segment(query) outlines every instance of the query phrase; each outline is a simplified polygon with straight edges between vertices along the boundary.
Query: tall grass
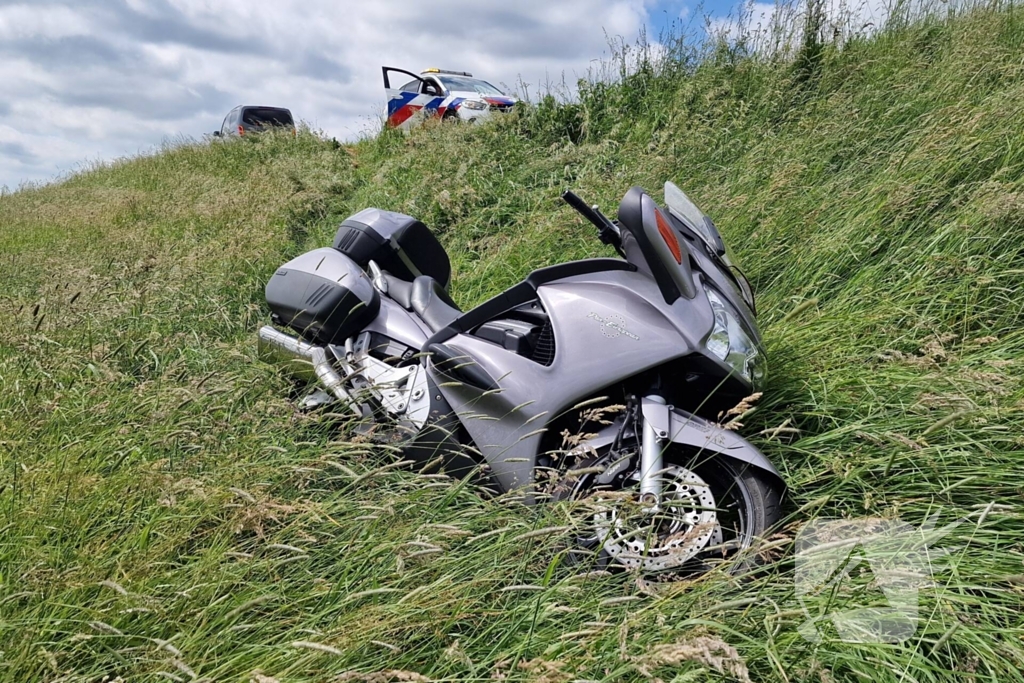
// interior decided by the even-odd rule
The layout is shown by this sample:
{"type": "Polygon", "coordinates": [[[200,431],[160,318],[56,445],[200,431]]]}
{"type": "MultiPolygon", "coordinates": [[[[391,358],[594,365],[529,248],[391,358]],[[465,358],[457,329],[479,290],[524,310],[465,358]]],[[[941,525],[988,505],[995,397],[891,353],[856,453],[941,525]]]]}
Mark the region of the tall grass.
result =
{"type": "MultiPolygon", "coordinates": [[[[670,49],[671,58],[633,62],[613,84],[586,83],[574,104],[546,102],[484,127],[430,125],[407,137],[389,131],[348,148],[305,134],[183,146],[0,198],[0,680],[196,680],[622,680],[1019,681],[1024,664],[1022,487],[1024,467],[1021,306],[1024,144],[1024,25],[1016,8],[1007,5],[903,22],[840,42],[821,41],[810,72],[796,55],[752,53],[736,41],[670,49]],[[472,306],[545,264],[606,253],[587,226],[556,198],[567,185],[611,212],[630,184],[657,191],[664,179],[674,179],[713,215],[756,288],[772,368],[768,388],[742,432],[778,464],[790,486],[788,513],[765,571],[739,580],[719,573],[676,584],[650,584],[634,574],[591,574],[559,564],[562,530],[580,521],[568,507],[523,508],[510,499],[483,499],[469,484],[392,468],[394,454],[362,442],[329,416],[296,413],[287,380],[254,359],[253,331],[266,319],[261,287],[283,259],[329,240],[336,221],[367,204],[414,214],[438,231],[453,256],[455,298],[472,306]],[[826,608],[827,595],[799,601],[794,591],[792,539],[811,518],[878,516],[918,523],[938,512],[940,524],[965,519],[942,543],[948,552],[921,598],[921,622],[912,640],[890,645],[804,640],[797,627],[826,608]]],[[[832,610],[883,604],[866,573],[827,606],[832,610]]]]}

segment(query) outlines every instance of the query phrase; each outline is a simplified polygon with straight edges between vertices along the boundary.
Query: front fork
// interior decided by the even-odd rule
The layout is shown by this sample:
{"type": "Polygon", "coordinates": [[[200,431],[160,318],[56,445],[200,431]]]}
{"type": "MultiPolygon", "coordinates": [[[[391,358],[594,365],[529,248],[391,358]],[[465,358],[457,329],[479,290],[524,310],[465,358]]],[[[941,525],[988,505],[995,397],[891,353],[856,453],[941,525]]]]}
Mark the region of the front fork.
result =
{"type": "Polygon", "coordinates": [[[640,502],[651,512],[657,511],[662,497],[662,475],[664,468],[664,453],[667,445],[670,441],[670,408],[663,397],[656,395],[648,395],[641,400],[642,431],[640,473],[640,502]]]}

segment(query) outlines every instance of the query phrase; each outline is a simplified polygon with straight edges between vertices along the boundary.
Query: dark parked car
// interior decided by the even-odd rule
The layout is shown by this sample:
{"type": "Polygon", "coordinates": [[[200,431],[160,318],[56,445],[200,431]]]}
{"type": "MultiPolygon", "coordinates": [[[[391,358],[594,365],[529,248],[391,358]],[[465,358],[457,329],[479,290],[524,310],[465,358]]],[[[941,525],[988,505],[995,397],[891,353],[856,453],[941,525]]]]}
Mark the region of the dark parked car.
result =
{"type": "Polygon", "coordinates": [[[274,127],[290,128],[294,134],[296,129],[290,110],[283,108],[264,106],[238,106],[231,110],[225,118],[219,131],[215,131],[214,135],[220,137],[241,136],[248,132],[257,132],[274,127]]]}

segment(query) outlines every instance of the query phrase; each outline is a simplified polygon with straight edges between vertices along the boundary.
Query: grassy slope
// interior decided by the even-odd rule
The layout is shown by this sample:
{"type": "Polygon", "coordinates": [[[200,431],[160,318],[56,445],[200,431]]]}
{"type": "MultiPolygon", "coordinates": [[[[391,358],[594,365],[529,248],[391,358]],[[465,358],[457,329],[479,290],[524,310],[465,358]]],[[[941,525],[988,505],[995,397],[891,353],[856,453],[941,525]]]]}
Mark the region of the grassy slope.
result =
{"type": "MultiPolygon", "coordinates": [[[[432,127],[407,138],[386,135],[348,150],[304,136],[185,147],[76,176],[62,184],[0,198],[0,652],[0,681],[192,678],[246,681],[255,671],[282,681],[327,679],[340,672],[403,669],[434,678],[608,679],[716,680],[743,675],[687,648],[645,662],[653,647],[710,636],[734,645],[755,680],[1015,680],[1024,664],[1021,597],[1024,467],[1021,306],[1024,214],[1024,26],[1015,11],[920,24],[825,53],[817,76],[802,80],[791,68],[721,55],[689,75],[682,67],[637,75],[620,88],[593,88],[575,108],[537,110],[491,127],[432,127]],[[253,331],[264,319],[261,285],[282,259],[329,240],[335,220],[367,204],[407,211],[437,227],[453,255],[457,298],[471,306],[541,265],[603,252],[588,228],[555,198],[567,184],[610,210],[631,183],[655,190],[664,178],[676,179],[713,213],[757,288],[772,365],[771,385],[743,431],[778,464],[791,484],[791,516],[779,537],[787,540],[809,516],[854,515],[972,517],[946,540],[953,553],[921,600],[922,626],[901,646],[802,640],[790,548],[762,575],[740,583],[721,576],[653,589],[627,574],[582,581],[550,562],[557,535],[517,536],[568,521],[566,509],[527,510],[481,499],[464,485],[381,468],[392,460],[290,407],[287,381],[253,359],[253,331]],[[763,431],[782,424],[802,431],[772,438],[763,431]]],[[[877,596],[864,581],[838,604],[867,605],[877,596]]]]}

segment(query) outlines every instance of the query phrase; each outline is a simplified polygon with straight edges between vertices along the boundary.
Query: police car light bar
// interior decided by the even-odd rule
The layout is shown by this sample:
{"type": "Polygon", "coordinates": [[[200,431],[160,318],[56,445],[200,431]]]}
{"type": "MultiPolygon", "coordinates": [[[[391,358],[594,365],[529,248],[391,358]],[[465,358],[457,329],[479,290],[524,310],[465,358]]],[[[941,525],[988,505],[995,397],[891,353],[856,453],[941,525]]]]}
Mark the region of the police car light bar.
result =
{"type": "Polygon", "coordinates": [[[468,77],[473,77],[471,73],[459,71],[442,70],[435,68],[428,68],[421,73],[428,73],[443,74],[456,75],[468,77]]]}

